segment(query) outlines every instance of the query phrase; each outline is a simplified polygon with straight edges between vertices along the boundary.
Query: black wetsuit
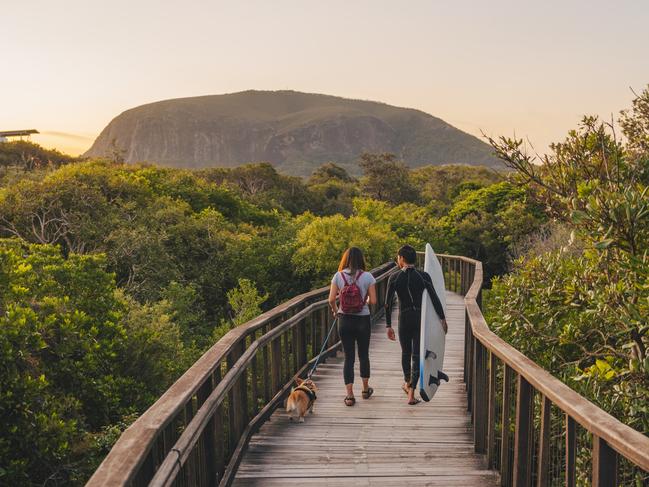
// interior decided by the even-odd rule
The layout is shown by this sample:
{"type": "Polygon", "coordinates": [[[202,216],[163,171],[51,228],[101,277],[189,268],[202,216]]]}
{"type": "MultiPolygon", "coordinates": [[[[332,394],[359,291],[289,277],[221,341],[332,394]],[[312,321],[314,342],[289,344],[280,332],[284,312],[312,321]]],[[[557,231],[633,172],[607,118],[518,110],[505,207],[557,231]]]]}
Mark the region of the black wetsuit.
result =
{"type": "Polygon", "coordinates": [[[391,327],[391,316],[394,294],[397,294],[399,301],[399,339],[402,350],[402,367],[405,381],[415,388],[419,378],[420,330],[422,297],[424,290],[428,291],[434,308],[441,320],[445,319],[443,307],[434,289],[430,275],[425,272],[419,271],[413,267],[406,267],[390,277],[385,303],[386,321],[386,327],[391,327]]]}

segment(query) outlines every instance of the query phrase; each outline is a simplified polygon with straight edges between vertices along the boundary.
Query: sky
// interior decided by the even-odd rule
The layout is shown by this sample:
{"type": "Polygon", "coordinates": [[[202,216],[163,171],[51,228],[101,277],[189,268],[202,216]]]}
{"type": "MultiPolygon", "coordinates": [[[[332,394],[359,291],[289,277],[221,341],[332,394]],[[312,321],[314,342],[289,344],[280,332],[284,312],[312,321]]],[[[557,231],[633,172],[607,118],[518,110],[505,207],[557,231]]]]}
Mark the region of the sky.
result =
{"type": "Polygon", "coordinates": [[[563,139],[585,114],[615,117],[649,82],[649,2],[644,0],[516,0],[465,1],[299,0],[178,1],[162,0],[32,0],[28,1],[0,0],[0,130],[35,128],[43,133],[32,140],[76,155],[86,150],[105,125],[122,111],[149,102],[171,98],[235,92],[250,89],[271,90],[286,89],[372,100],[426,111],[473,135],[516,136],[528,139],[540,154],[552,143],[563,139]]]}

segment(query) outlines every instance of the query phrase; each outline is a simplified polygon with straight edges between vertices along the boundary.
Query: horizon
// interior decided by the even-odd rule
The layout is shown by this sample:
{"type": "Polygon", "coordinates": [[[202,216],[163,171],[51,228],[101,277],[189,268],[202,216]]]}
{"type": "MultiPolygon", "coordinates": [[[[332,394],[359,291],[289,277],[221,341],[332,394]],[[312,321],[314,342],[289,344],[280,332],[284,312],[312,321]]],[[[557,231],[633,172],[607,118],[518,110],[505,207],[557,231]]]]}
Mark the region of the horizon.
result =
{"type": "Polygon", "coordinates": [[[512,0],[456,5],[417,1],[401,7],[388,2],[331,2],[324,6],[293,1],[232,3],[192,1],[182,7],[145,0],[135,5],[122,0],[106,5],[90,5],[80,0],[69,0],[52,5],[44,1],[3,6],[6,27],[0,34],[2,44],[14,47],[6,52],[4,65],[14,67],[0,82],[2,114],[0,130],[34,128],[42,132],[30,140],[77,156],[88,149],[103,128],[117,115],[137,106],[169,99],[243,92],[288,90],[378,102],[423,111],[483,140],[482,133],[492,136],[517,136],[530,141],[538,152],[545,153],[550,143],[560,141],[586,115],[597,115],[606,120],[616,117],[649,82],[649,66],[641,64],[649,37],[643,23],[649,16],[649,4],[576,0],[566,5],[556,0],[539,5],[519,5],[512,0]]]}

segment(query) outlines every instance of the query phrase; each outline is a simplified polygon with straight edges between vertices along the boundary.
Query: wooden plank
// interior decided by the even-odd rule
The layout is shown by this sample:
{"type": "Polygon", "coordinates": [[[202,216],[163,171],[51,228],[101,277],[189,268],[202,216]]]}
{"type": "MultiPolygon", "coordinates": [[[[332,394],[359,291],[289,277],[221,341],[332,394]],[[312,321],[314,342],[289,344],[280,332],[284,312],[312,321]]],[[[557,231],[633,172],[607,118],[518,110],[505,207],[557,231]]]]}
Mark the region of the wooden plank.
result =
{"type": "MultiPolygon", "coordinates": [[[[475,453],[470,417],[466,410],[467,395],[463,379],[464,308],[462,298],[454,294],[447,296],[449,329],[445,361],[445,368],[451,380],[441,386],[433,400],[413,407],[406,404],[406,397],[401,390],[400,346],[387,340],[383,321],[373,326],[370,354],[372,369],[371,383],[376,392],[370,400],[360,398],[360,383],[356,384],[357,404],[351,408],[343,405],[342,355],[319,366],[313,378],[319,389],[315,413],[306,417],[304,424],[291,422],[281,408],[250,439],[247,450],[243,455],[233,483],[236,487],[285,485],[324,486],[350,485],[405,486],[470,486],[475,485],[496,486],[499,477],[487,468],[484,455],[475,453]]],[[[486,359],[482,365],[486,375],[486,359]]],[[[359,373],[357,360],[355,377],[359,373]]],[[[323,323],[329,317],[323,314],[323,323]]]]}
{"type": "MultiPolygon", "coordinates": [[[[324,287],[296,296],[246,323],[231,330],[206,352],[142,415],[123,433],[87,483],[91,487],[110,485],[125,485],[135,479],[146,481],[150,480],[150,472],[143,476],[138,474],[140,468],[144,463],[158,438],[166,427],[183,415],[185,405],[211,376],[216,369],[230,352],[232,346],[240,341],[251,331],[264,327],[272,320],[308,301],[316,301],[327,298],[329,287],[324,287]]],[[[390,262],[372,270],[373,275],[381,276],[395,267],[394,262],[390,262]]]]}

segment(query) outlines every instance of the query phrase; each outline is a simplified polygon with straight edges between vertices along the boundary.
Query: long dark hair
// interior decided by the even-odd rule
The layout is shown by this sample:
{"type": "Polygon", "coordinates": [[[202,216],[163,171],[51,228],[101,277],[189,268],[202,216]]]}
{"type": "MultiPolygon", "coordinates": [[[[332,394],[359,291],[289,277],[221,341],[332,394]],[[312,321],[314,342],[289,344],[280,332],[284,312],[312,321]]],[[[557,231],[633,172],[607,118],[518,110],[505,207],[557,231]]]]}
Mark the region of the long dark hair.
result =
{"type": "Polygon", "coordinates": [[[348,268],[354,273],[359,270],[366,271],[366,265],[364,257],[362,251],[357,247],[349,247],[343,254],[337,271],[342,271],[346,268],[348,268]]]}

